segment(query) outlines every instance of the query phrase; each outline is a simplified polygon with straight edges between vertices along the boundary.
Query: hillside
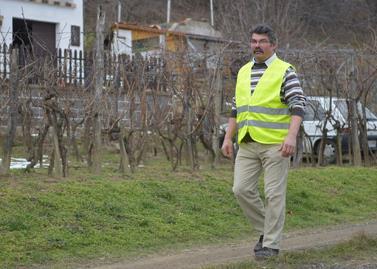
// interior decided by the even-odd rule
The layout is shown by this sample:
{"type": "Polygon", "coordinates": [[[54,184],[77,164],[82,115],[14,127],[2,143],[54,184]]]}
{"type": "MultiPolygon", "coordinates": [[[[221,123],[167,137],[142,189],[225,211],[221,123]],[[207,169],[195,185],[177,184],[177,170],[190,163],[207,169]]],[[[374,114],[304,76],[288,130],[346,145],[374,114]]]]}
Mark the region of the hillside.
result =
{"type": "MultiPolygon", "coordinates": [[[[306,46],[310,44],[321,43],[358,46],[364,43],[370,43],[374,42],[371,31],[377,27],[377,1],[371,0],[332,0],[328,1],[322,0],[315,1],[305,0],[289,0],[285,1],[273,0],[264,1],[252,0],[240,0],[236,1],[216,0],[214,4],[214,11],[215,27],[224,33],[226,37],[247,42],[249,29],[254,25],[263,21],[272,25],[279,34],[281,45],[306,46]]],[[[121,0],[122,6],[121,20],[142,24],[151,24],[166,22],[166,14],[167,0],[121,0]]],[[[210,0],[171,0],[171,21],[180,21],[188,17],[197,20],[210,20],[210,0]]],[[[117,20],[117,8],[118,0],[107,0],[103,1],[93,0],[84,0],[85,10],[85,32],[93,32],[95,28],[96,13],[97,5],[101,3],[106,13],[106,26],[117,20]]]]}

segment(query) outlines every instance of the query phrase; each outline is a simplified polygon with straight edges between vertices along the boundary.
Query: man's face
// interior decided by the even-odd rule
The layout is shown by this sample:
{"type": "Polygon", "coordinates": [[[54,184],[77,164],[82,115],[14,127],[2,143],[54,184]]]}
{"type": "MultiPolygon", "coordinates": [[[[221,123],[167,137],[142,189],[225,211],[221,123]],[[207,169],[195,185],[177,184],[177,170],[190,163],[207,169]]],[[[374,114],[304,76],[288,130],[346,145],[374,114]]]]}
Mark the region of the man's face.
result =
{"type": "Polygon", "coordinates": [[[251,49],[254,56],[257,62],[263,62],[273,55],[275,51],[277,45],[273,45],[269,40],[268,36],[265,34],[259,34],[253,33],[251,39],[251,49]]]}

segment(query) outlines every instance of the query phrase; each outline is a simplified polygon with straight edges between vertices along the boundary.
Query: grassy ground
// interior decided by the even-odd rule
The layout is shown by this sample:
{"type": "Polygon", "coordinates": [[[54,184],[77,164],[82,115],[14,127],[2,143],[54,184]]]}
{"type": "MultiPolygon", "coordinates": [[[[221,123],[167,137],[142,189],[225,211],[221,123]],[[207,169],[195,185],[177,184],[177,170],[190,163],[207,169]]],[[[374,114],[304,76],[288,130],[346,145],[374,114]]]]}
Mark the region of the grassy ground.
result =
{"type": "MultiPolygon", "coordinates": [[[[98,175],[89,174],[86,168],[72,163],[69,178],[49,178],[45,169],[26,174],[20,171],[13,171],[9,177],[0,178],[0,268],[30,267],[45,264],[84,262],[93,258],[117,258],[164,249],[185,247],[193,245],[221,242],[238,239],[250,234],[250,227],[241,212],[232,194],[232,168],[228,162],[213,170],[203,166],[199,172],[192,173],[183,167],[173,174],[166,160],[154,159],[147,160],[144,167],[138,169],[134,175],[121,176],[117,171],[117,160],[109,157],[106,162],[102,173],[98,175]]],[[[338,223],[362,221],[368,219],[377,219],[377,187],[376,168],[329,168],[305,168],[291,171],[288,187],[286,230],[313,227],[338,223]]]]}
{"type": "Polygon", "coordinates": [[[360,235],[348,242],[340,244],[330,247],[312,250],[290,252],[286,252],[276,258],[267,261],[255,262],[250,261],[218,266],[207,267],[204,269],[255,269],[259,268],[270,269],[278,268],[293,269],[338,268],[348,269],[355,268],[376,268],[377,262],[377,238],[369,238],[363,235],[360,235]]]}

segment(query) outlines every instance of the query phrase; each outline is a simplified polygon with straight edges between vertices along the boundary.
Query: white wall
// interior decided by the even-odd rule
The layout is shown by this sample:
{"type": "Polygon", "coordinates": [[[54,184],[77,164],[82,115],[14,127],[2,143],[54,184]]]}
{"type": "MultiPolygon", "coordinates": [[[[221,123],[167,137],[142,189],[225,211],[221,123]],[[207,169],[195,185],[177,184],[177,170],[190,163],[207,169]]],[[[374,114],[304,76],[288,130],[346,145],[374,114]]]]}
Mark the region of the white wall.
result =
{"type": "Polygon", "coordinates": [[[8,45],[12,43],[12,19],[17,18],[52,23],[56,24],[56,44],[58,48],[66,49],[67,48],[83,50],[83,0],[64,1],[73,3],[76,5],[74,8],[70,7],[59,6],[29,2],[20,0],[0,0],[0,16],[4,17],[2,25],[0,29],[0,44],[5,42],[8,45]],[[75,25],[80,27],[80,46],[70,46],[71,30],[71,25],[75,25]]]}
{"type": "Polygon", "coordinates": [[[131,56],[132,54],[132,32],[129,30],[119,29],[115,29],[114,32],[114,37],[112,43],[112,51],[117,55],[125,54],[131,56]]]}

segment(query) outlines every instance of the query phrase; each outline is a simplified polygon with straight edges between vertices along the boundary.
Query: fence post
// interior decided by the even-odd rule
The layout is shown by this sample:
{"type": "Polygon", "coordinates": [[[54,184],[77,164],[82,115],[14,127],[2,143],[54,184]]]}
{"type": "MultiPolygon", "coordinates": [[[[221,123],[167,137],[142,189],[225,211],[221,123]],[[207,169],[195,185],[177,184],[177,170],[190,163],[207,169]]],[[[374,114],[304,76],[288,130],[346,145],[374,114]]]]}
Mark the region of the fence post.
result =
{"type": "Polygon", "coordinates": [[[58,72],[58,76],[59,84],[61,84],[65,81],[64,80],[62,76],[63,72],[62,67],[62,51],[60,47],[58,50],[57,48],[57,60],[58,72]]]}
{"type": "Polygon", "coordinates": [[[83,68],[84,60],[82,51],[80,49],[79,56],[79,85],[83,86],[84,84],[83,72],[83,68]]]}
{"type": "Polygon", "coordinates": [[[64,49],[64,59],[63,66],[64,78],[64,82],[66,83],[70,82],[68,80],[67,63],[68,53],[67,49],[64,49]]]}
{"type": "Polygon", "coordinates": [[[78,64],[77,66],[78,59],[77,54],[77,50],[74,50],[73,59],[74,65],[73,69],[74,67],[74,78],[73,82],[74,86],[77,86],[77,81],[78,81],[77,79],[78,75],[77,77],[78,71],[77,72],[78,68],[78,64]]]}
{"type": "Polygon", "coordinates": [[[70,85],[72,85],[73,68],[72,65],[72,50],[70,49],[68,50],[67,51],[69,64],[68,68],[69,67],[68,73],[69,77],[69,79],[68,80],[70,85]]]}

